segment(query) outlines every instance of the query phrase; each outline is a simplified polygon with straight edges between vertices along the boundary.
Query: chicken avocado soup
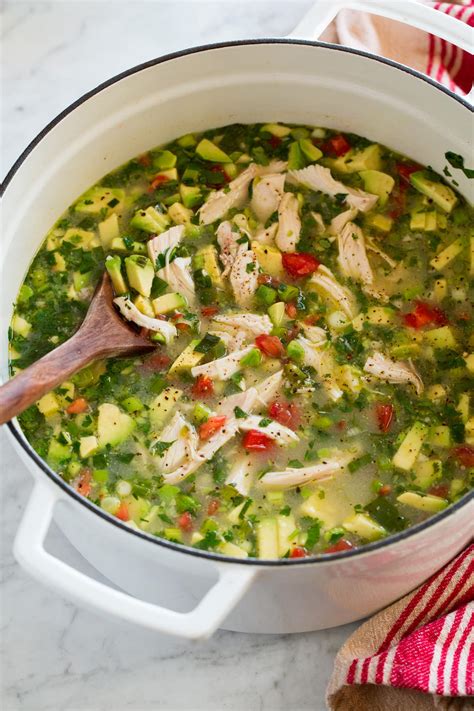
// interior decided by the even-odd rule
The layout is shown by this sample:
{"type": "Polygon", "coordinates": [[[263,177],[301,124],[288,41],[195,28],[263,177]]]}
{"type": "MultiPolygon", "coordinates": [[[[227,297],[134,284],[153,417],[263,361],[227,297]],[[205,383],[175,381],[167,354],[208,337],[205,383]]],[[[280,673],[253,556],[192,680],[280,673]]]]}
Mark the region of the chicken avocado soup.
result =
{"type": "MultiPolygon", "coordinates": [[[[295,558],[346,550],[386,537],[441,511],[470,490],[474,470],[473,335],[473,210],[440,176],[379,144],[328,129],[277,124],[229,126],[186,136],[135,158],[91,187],[57,220],[34,259],[19,293],[11,326],[11,369],[16,373],[67,339],[79,327],[104,268],[112,279],[117,311],[157,346],[151,355],[95,362],[22,414],[19,421],[34,449],[79,493],[129,526],[168,540],[234,557],[295,558]]],[[[456,172],[447,165],[446,177],[456,172]]]]}

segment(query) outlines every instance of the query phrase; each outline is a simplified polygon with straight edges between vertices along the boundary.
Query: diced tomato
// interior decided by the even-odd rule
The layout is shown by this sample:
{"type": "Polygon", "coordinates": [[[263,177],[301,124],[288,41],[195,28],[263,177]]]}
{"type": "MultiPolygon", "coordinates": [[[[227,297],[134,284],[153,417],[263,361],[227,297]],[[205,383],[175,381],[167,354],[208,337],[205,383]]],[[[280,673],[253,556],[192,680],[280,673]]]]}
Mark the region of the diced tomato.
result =
{"type": "Polygon", "coordinates": [[[393,405],[389,404],[377,403],[376,406],[376,416],[379,429],[383,433],[387,433],[389,430],[391,425],[394,418],[395,413],[393,405]]]}
{"type": "Polygon", "coordinates": [[[175,321],[183,317],[183,315],[181,312],[177,311],[174,311],[170,318],[171,321],[175,321]]]}
{"type": "Polygon", "coordinates": [[[324,552],[327,553],[333,553],[350,550],[354,548],[353,544],[349,541],[343,538],[342,538],[334,544],[326,548],[324,552]]]}
{"type": "Polygon", "coordinates": [[[443,498],[447,498],[449,491],[449,486],[446,484],[438,484],[440,485],[435,485],[429,488],[428,492],[429,494],[443,498]]]}
{"type": "Polygon", "coordinates": [[[291,252],[282,254],[282,263],[285,270],[288,274],[294,278],[299,278],[307,276],[314,273],[320,265],[320,262],[312,254],[306,253],[291,252]]]}
{"type": "Polygon", "coordinates": [[[85,468],[81,470],[78,483],[76,487],[76,491],[80,494],[86,497],[90,495],[92,487],[91,484],[92,472],[90,468],[85,468]]]}
{"type": "Polygon", "coordinates": [[[295,303],[291,302],[289,302],[285,304],[285,312],[287,316],[291,319],[295,319],[297,315],[297,309],[295,303]]]}
{"type": "Polygon", "coordinates": [[[193,521],[190,512],[186,511],[179,516],[177,520],[178,525],[181,530],[185,532],[191,531],[193,527],[193,521]]]}
{"type": "Polygon", "coordinates": [[[273,149],[275,149],[279,147],[282,142],[282,140],[280,137],[272,135],[268,142],[273,149]]]}
{"type": "Polygon", "coordinates": [[[319,314],[310,314],[303,319],[305,324],[308,325],[315,325],[320,319],[321,318],[319,314]]]}
{"type": "Polygon", "coordinates": [[[388,496],[392,491],[392,486],[388,484],[384,484],[386,485],[381,486],[379,490],[378,489],[378,494],[381,496],[388,496]]]}
{"type": "Polygon", "coordinates": [[[300,324],[297,322],[295,322],[292,327],[288,330],[286,335],[285,338],[286,342],[288,343],[296,338],[300,332],[300,324]]]}
{"type": "Polygon", "coordinates": [[[209,418],[206,422],[200,425],[199,432],[200,438],[205,440],[208,439],[225,425],[227,418],[224,414],[223,416],[213,416],[209,418]]]}
{"type": "Polygon", "coordinates": [[[86,399],[81,397],[76,399],[67,407],[66,412],[69,414],[79,414],[84,412],[88,409],[88,404],[86,399]]]}
{"type": "Polygon", "coordinates": [[[280,281],[276,278],[268,274],[267,274],[262,273],[258,275],[257,280],[258,284],[260,285],[264,284],[264,285],[273,287],[277,288],[280,283],[280,281]]]}
{"type": "Polygon", "coordinates": [[[410,184],[410,177],[412,173],[419,171],[422,168],[416,164],[397,163],[395,167],[400,177],[401,181],[405,181],[405,184],[410,184]]]}
{"type": "Polygon", "coordinates": [[[118,510],[115,515],[119,519],[124,521],[128,521],[130,518],[129,513],[128,506],[125,502],[121,502],[120,506],[118,510]]]}
{"type": "Polygon", "coordinates": [[[258,430],[248,430],[243,437],[243,446],[247,451],[260,452],[266,452],[273,448],[274,444],[274,440],[272,438],[258,430]]]}
{"type": "Polygon", "coordinates": [[[150,186],[150,188],[154,190],[155,189],[169,180],[169,178],[165,175],[159,174],[151,181],[150,186]]]}
{"type": "Polygon", "coordinates": [[[281,341],[277,336],[273,336],[265,334],[256,337],[255,342],[256,345],[264,355],[269,356],[267,357],[277,358],[285,354],[285,350],[283,345],[281,341]]]}
{"type": "Polygon", "coordinates": [[[390,200],[390,206],[391,208],[388,212],[388,216],[393,219],[398,219],[405,211],[406,202],[405,185],[400,183],[400,186],[394,189],[391,195],[390,200]]]}
{"type": "Polygon", "coordinates": [[[214,515],[219,509],[220,507],[220,501],[215,499],[213,499],[209,502],[208,506],[207,513],[210,516],[214,515]]]}
{"type": "Polygon", "coordinates": [[[300,425],[301,417],[298,408],[295,403],[287,403],[279,401],[275,401],[269,405],[268,410],[269,416],[281,424],[295,430],[300,425]]]}
{"type": "Polygon", "coordinates": [[[343,431],[346,429],[347,425],[346,421],[345,420],[341,420],[337,422],[336,426],[339,431],[343,431]]]}
{"type": "Polygon", "coordinates": [[[215,315],[219,312],[219,308],[216,306],[206,306],[201,309],[202,317],[209,318],[215,315]]]}
{"type": "Polygon", "coordinates": [[[209,376],[203,375],[199,375],[196,380],[192,387],[192,393],[195,397],[200,398],[211,397],[214,393],[214,389],[212,380],[209,376]]]}
{"type": "Polygon", "coordinates": [[[177,329],[178,330],[184,332],[189,330],[190,328],[190,324],[186,322],[182,321],[181,322],[177,322],[175,325],[177,329]]]}
{"type": "Polygon", "coordinates": [[[474,467],[474,446],[466,445],[461,445],[454,447],[451,451],[452,454],[462,466],[467,467],[474,467]]]}
{"type": "Polygon", "coordinates": [[[429,324],[434,324],[440,326],[446,325],[448,323],[448,319],[445,313],[437,307],[421,301],[415,301],[415,309],[411,312],[403,316],[404,323],[409,327],[417,329],[429,324]]]}
{"type": "Polygon", "coordinates": [[[290,553],[289,557],[293,559],[306,557],[307,553],[304,547],[296,546],[294,547],[293,547],[290,553]]]}
{"type": "Polygon", "coordinates": [[[337,157],[345,155],[351,148],[351,146],[349,142],[344,135],[340,134],[330,138],[322,145],[322,149],[324,153],[328,153],[337,157]]]}
{"type": "Polygon", "coordinates": [[[139,164],[145,167],[148,167],[151,163],[151,159],[150,154],[146,153],[141,155],[140,155],[137,160],[139,164]]]}
{"type": "Polygon", "coordinates": [[[171,362],[170,356],[160,352],[158,352],[150,357],[146,358],[143,362],[143,367],[150,370],[157,371],[162,371],[168,368],[171,362]]]}

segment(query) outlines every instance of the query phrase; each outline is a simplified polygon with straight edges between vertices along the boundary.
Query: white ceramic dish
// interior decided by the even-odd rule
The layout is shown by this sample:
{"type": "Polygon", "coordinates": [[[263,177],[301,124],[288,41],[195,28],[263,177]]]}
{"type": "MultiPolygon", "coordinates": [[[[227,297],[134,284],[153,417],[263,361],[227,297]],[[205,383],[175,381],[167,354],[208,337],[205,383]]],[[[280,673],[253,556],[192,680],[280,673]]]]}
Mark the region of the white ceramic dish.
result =
{"type": "MultiPolygon", "coordinates": [[[[145,150],[187,132],[237,122],[249,123],[276,120],[335,127],[368,136],[442,172],[448,149],[468,159],[472,156],[472,110],[468,103],[414,71],[382,59],[346,48],[293,39],[245,41],[195,48],[146,63],[108,81],[73,104],[34,140],[7,175],[3,205],[4,244],[2,290],[2,376],[7,377],[7,330],[13,302],[32,257],[52,223],[75,198],[107,172],[145,150]]],[[[16,538],[15,555],[22,566],[40,580],[90,608],[160,631],[190,638],[208,637],[218,626],[241,631],[275,633],[314,630],[338,625],[369,615],[414,588],[455,555],[473,536],[474,496],[468,496],[422,524],[358,550],[310,559],[276,561],[238,560],[184,547],[132,530],[76,493],[34,453],[15,420],[8,429],[36,484],[16,538]],[[47,552],[43,543],[53,515],[62,530],[83,556],[121,590],[102,584],[74,569],[47,552]],[[198,604],[190,611],[178,611],[154,603],[165,570],[172,570],[198,604]]],[[[410,0],[380,3],[377,12],[429,29],[469,49],[468,27],[410,0]]],[[[323,27],[339,7],[339,2],[325,3],[325,18],[313,10],[295,32],[323,27]]],[[[460,191],[468,198],[471,185],[463,175],[456,175],[460,191]]],[[[366,2],[344,3],[364,9],[374,5],[366,2]]]]}

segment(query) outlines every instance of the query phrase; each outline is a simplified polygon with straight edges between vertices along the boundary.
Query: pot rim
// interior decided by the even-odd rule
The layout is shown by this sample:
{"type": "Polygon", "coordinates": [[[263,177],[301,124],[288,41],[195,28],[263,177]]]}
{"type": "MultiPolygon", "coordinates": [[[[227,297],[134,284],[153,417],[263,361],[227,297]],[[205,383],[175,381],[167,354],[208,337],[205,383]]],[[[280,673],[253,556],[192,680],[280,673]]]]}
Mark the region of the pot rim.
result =
{"type": "MultiPolygon", "coordinates": [[[[304,558],[269,560],[254,558],[240,559],[175,543],[129,527],[126,523],[109,514],[98,506],[79,494],[37,454],[22,432],[16,419],[6,423],[10,432],[19,445],[33,461],[49,478],[74,500],[109,523],[141,539],[180,553],[208,559],[218,563],[230,563],[249,566],[266,567],[326,564],[370,553],[392,545],[430,528],[442,520],[455,513],[474,499],[474,491],[467,494],[458,501],[447,508],[422,522],[402,531],[352,550],[304,558]]],[[[162,63],[199,52],[251,45],[275,44],[313,46],[361,56],[400,70],[431,85],[435,89],[444,93],[472,112],[474,108],[464,99],[429,77],[409,67],[389,59],[367,52],[326,42],[288,38],[260,38],[238,40],[200,45],[171,53],[143,62],[115,75],[84,94],[68,106],[53,119],[37,134],[23,151],[8,172],[0,188],[0,196],[2,196],[18,170],[29,155],[40,142],[52,129],[77,108],[102,91],[123,79],[162,63]]]]}

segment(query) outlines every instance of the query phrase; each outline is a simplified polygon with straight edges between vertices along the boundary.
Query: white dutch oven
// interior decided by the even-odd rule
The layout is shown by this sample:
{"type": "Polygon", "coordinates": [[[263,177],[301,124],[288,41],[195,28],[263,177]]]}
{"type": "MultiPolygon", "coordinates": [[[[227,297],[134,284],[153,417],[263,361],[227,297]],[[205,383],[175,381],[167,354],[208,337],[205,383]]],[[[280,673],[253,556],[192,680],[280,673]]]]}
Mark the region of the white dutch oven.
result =
{"type": "MultiPolygon", "coordinates": [[[[446,150],[471,158],[472,127],[470,105],[421,75],[392,62],[345,48],[291,38],[283,40],[242,41],[196,48],[148,62],[112,79],[80,99],[50,124],[25,151],[7,176],[4,200],[4,251],[2,353],[2,374],[7,378],[7,329],[15,296],[30,262],[48,229],[71,202],[104,174],[141,152],[185,133],[226,124],[278,121],[321,125],[366,135],[442,172],[446,150]]],[[[273,561],[237,560],[179,546],[130,529],[76,493],[37,456],[14,421],[8,427],[19,453],[36,482],[15,542],[15,555],[22,566],[41,581],[84,605],[154,630],[190,638],[206,638],[218,627],[249,632],[286,633],[328,628],[367,616],[413,589],[465,546],[473,533],[474,499],[469,496],[418,526],[357,550],[312,559],[273,561]],[[83,556],[120,590],[85,575],[47,552],[43,544],[53,518],[83,556]],[[168,575],[173,575],[195,606],[185,611],[155,603],[168,575]]],[[[453,19],[408,0],[378,4],[376,12],[427,29],[469,50],[470,29],[453,19]]],[[[317,36],[343,3],[320,3],[293,34],[317,36]]],[[[345,6],[374,10],[374,3],[346,1],[345,6]]],[[[456,175],[460,191],[467,196],[469,183],[462,174],[456,175]]]]}

